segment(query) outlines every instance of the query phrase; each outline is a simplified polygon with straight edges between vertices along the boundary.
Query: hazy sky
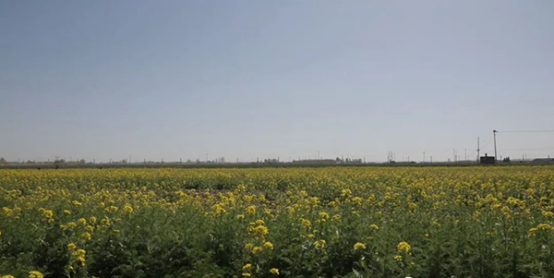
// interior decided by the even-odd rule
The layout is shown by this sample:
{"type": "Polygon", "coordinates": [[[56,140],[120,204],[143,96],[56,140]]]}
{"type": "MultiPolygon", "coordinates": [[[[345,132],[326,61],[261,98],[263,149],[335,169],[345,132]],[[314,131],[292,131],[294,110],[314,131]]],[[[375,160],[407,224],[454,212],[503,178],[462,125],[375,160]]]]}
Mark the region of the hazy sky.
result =
{"type": "MultiPolygon", "coordinates": [[[[301,157],[365,157],[369,161],[384,161],[389,151],[394,151],[397,159],[421,160],[424,152],[435,160],[451,159],[454,147],[463,158],[466,148],[468,156],[475,157],[477,136],[481,137],[483,152],[493,153],[492,130],[554,130],[554,1],[505,1],[314,1],[50,1],[0,1],[0,156],[12,160],[68,158],[102,161],[132,157],[132,161],[169,160],[224,157],[229,161],[274,157],[283,160],[301,157]]],[[[517,157],[554,156],[554,133],[498,133],[499,155],[517,157]]]]}

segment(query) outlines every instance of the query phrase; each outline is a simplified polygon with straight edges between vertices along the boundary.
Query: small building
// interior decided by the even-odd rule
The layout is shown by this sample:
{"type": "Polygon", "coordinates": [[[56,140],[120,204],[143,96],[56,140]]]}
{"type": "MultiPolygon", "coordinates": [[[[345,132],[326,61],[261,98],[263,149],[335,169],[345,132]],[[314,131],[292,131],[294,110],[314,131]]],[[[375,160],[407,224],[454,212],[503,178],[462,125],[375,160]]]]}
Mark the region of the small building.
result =
{"type": "Polygon", "coordinates": [[[494,165],[496,162],[495,157],[487,156],[487,154],[485,154],[485,156],[480,157],[480,164],[485,165],[494,165]]]}

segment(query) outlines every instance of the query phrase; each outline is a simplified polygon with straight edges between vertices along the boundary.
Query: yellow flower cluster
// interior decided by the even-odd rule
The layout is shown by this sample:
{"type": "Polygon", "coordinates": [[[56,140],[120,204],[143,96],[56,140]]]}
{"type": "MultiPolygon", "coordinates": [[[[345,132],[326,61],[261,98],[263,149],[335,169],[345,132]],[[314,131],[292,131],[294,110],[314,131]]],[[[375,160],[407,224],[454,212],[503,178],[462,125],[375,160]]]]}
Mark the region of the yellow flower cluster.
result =
{"type": "Polygon", "coordinates": [[[410,251],[411,247],[408,243],[403,241],[404,242],[400,242],[397,246],[398,251],[404,253],[408,253],[410,251]]]}
{"type": "Polygon", "coordinates": [[[362,250],[366,249],[366,248],[365,244],[358,242],[355,244],[354,245],[354,250],[362,250]]]}
{"type": "Polygon", "coordinates": [[[37,271],[30,271],[29,274],[29,278],[44,278],[44,276],[41,272],[37,271]]]}

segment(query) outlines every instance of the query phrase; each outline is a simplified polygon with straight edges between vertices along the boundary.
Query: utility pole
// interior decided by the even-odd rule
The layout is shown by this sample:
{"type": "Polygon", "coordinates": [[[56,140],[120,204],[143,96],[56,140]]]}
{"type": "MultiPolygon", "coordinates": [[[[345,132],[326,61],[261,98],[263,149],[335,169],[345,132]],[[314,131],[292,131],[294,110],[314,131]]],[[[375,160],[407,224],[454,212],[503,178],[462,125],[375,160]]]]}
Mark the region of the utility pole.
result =
{"type": "Polygon", "coordinates": [[[494,143],[495,159],[495,163],[497,159],[497,150],[496,137],[496,133],[498,132],[497,130],[493,130],[494,143]]]}
{"type": "Polygon", "coordinates": [[[477,161],[479,164],[480,154],[480,140],[478,136],[477,141],[477,161]]]}

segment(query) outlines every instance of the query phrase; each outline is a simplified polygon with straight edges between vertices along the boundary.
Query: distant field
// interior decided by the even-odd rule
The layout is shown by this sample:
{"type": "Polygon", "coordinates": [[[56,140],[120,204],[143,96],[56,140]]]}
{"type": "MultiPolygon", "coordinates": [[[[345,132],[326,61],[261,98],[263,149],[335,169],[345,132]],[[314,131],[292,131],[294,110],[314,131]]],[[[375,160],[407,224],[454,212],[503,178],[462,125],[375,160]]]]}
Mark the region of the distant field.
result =
{"type": "Polygon", "coordinates": [[[26,170],[0,170],[0,276],[29,277],[31,271],[35,276],[54,277],[486,277],[547,277],[554,272],[554,166],[515,166],[511,167],[416,167],[235,168],[205,169],[154,168],[26,170]]]}

